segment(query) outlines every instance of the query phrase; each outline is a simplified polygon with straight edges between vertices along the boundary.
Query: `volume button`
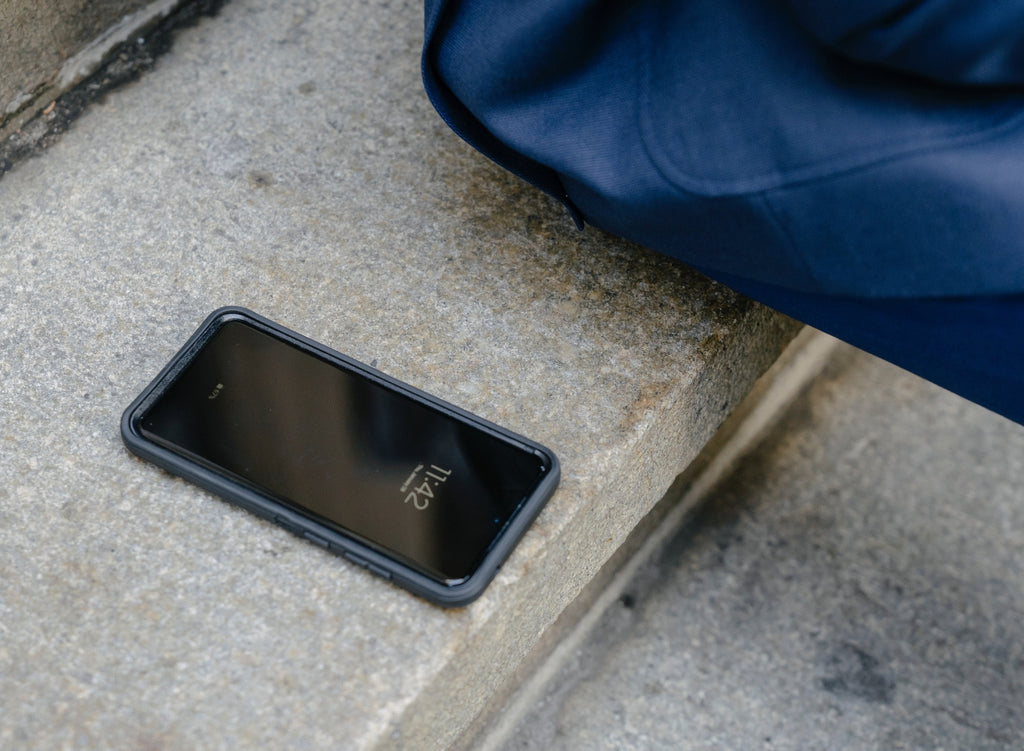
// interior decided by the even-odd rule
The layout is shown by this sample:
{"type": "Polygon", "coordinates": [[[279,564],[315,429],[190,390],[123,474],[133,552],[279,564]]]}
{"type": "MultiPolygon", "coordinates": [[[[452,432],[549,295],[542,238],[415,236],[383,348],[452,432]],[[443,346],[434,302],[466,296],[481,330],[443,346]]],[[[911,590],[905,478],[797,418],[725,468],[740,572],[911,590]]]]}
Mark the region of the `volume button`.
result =
{"type": "Polygon", "coordinates": [[[376,565],[368,562],[367,564],[367,568],[370,572],[375,574],[387,580],[392,579],[391,572],[376,565]]]}
{"type": "Polygon", "coordinates": [[[328,541],[308,531],[303,531],[302,536],[309,541],[326,549],[330,549],[330,545],[328,541]]]}
{"type": "Polygon", "coordinates": [[[368,568],[369,563],[364,559],[350,552],[347,551],[343,553],[343,557],[356,565],[364,568],[368,568]]]}
{"type": "Polygon", "coordinates": [[[300,534],[301,530],[286,519],[280,516],[274,515],[273,520],[277,525],[290,532],[296,534],[300,534]]]}
{"type": "Polygon", "coordinates": [[[349,561],[361,567],[366,569],[372,573],[385,579],[391,580],[391,573],[385,569],[366,560],[350,552],[346,552],[342,555],[349,561]]]}

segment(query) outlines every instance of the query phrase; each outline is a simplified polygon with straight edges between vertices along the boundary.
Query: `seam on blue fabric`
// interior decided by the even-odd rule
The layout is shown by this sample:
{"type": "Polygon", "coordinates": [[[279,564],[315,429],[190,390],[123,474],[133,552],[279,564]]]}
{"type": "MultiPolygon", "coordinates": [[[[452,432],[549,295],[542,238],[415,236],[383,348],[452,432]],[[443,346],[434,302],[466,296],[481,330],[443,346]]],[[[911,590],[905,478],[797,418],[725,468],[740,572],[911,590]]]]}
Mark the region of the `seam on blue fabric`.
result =
{"type": "MultiPolygon", "coordinates": [[[[1024,122],[1024,100],[1020,100],[1016,113],[994,123],[965,131],[957,135],[928,139],[922,145],[872,157],[851,158],[847,160],[833,160],[790,172],[786,175],[777,174],[757,176],[742,180],[718,181],[693,178],[682,173],[673,174],[668,178],[689,192],[708,197],[723,197],[747,195],[770,190],[791,188],[866,171],[882,166],[912,159],[922,156],[986,142],[1018,127],[1024,122]]],[[[664,171],[659,170],[659,174],[665,175],[664,171]]]]}
{"type": "Polygon", "coordinates": [[[653,67],[652,60],[652,44],[641,44],[642,58],[640,74],[640,106],[636,114],[637,131],[645,154],[658,175],[678,192],[691,197],[740,197],[771,190],[789,188],[868,170],[884,165],[962,146],[985,142],[1017,127],[1024,121],[1024,99],[1018,96],[1004,105],[1004,111],[988,123],[954,133],[926,138],[920,141],[910,140],[883,150],[877,149],[827,160],[785,173],[774,172],[735,180],[720,180],[694,177],[681,171],[661,148],[654,146],[660,141],[650,121],[653,67]]]}
{"type": "Polygon", "coordinates": [[[855,165],[818,175],[789,180],[767,189],[765,191],[794,189],[815,183],[822,183],[843,178],[901,162],[905,162],[925,156],[953,150],[957,148],[979,145],[998,138],[1024,125],[1024,99],[1022,99],[1017,113],[997,123],[939,143],[923,145],[919,148],[885,156],[863,164],[855,165]]]}
{"type": "Polygon", "coordinates": [[[873,30],[891,28],[906,21],[909,17],[918,12],[925,3],[921,0],[905,0],[895,8],[891,8],[880,15],[864,20],[858,25],[848,30],[841,36],[829,43],[838,48],[853,43],[873,30]]]}
{"type": "Polygon", "coordinates": [[[639,27],[633,33],[639,48],[637,78],[639,94],[633,108],[634,125],[644,154],[655,172],[669,188],[681,196],[692,200],[701,196],[679,184],[664,170],[661,162],[652,152],[646,133],[646,113],[650,111],[651,104],[651,81],[652,73],[650,40],[640,34],[639,27]]]}
{"type": "Polygon", "coordinates": [[[807,260],[795,238],[787,226],[781,219],[769,195],[764,191],[755,196],[760,203],[770,222],[777,232],[783,239],[784,244],[792,260],[800,266],[819,292],[824,292],[824,286],[807,260]]]}

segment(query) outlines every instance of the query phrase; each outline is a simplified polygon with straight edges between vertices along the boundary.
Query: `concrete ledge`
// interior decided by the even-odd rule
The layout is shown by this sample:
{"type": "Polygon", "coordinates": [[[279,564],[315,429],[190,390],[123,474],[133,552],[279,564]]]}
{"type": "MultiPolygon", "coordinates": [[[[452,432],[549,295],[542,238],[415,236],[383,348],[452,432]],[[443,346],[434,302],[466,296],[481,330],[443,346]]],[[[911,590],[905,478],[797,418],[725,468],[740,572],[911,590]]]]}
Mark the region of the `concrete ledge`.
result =
{"type": "Polygon", "coordinates": [[[453,748],[487,751],[514,746],[550,687],[554,676],[580,658],[580,650],[610,609],[622,606],[623,599],[635,597],[637,582],[650,580],[653,564],[669,540],[693,517],[710,497],[718,483],[735,469],[736,465],[759,446],[766,436],[833,358],[840,342],[811,328],[804,327],[697,456],[679,476],[665,496],[635,529],[574,601],[560,615],[518,667],[516,674],[506,683],[506,690],[495,691],[478,720],[463,733],[453,748]]]}
{"type": "Polygon", "coordinates": [[[325,5],[281,0],[233,0],[219,17],[183,34],[150,75],[90,110],[54,148],[0,178],[0,612],[0,746],[99,748],[443,748],[460,740],[548,629],[662,496],[799,327],[669,261],[593,230],[577,233],[559,206],[476,156],[444,128],[422,95],[418,79],[420,3],[325,5]],[[552,447],[563,461],[563,485],[486,594],[457,612],[437,609],[336,558],[128,456],[116,434],[119,413],[208,311],[227,303],[239,303],[552,447]]]}
{"type": "Polygon", "coordinates": [[[0,6],[0,94],[0,138],[12,132],[55,98],[95,70],[114,47],[168,14],[185,0],[107,0],[103,2],[40,0],[13,0],[0,6]]]}

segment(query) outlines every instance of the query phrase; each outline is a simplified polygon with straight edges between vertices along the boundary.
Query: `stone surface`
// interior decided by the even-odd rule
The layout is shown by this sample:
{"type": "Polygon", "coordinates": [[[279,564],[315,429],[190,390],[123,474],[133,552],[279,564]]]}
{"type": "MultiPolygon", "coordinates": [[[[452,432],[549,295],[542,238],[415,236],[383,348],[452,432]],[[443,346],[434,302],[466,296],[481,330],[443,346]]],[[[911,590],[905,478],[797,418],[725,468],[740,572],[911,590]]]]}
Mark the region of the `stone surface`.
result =
{"type": "Polygon", "coordinates": [[[182,33],[149,75],[95,105],[49,152],[20,164],[0,180],[0,712],[0,748],[440,748],[457,739],[544,631],[659,498],[796,329],[795,325],[667,260],[592,230],[579,233],[559,206],[476,155],[445,128],[422,95],[417,72],[422,9],[418,3],[233,0],[219,16],[182,33]],[[119,414],[212,308],[238,303],[554,448],[564,464],[562,486],[489,590],[472,606],[452,612],[436,608],[130,456],[119,443],[119,414]]]}
{"type": "Polygon", "coordinates": [[[799,751],[814,749],[925,749],[1004,750],[1024,748],[1024,540],[1024,429],[867,355],[849,353],[810,392],[757,450],[713,493],[707,505],[641,573],[540,696],[532,711],[502,746],[503,751],[578,749],[753,749],[799,751]]]}
{"type": "Polygon", "coordinates": [[[0,131],[6,118],[20,110],[42,90],[55,84],[66,63],[127,16],[150,4],[151,0],[7,0],[0,7],[0,88],[0,131]]]}

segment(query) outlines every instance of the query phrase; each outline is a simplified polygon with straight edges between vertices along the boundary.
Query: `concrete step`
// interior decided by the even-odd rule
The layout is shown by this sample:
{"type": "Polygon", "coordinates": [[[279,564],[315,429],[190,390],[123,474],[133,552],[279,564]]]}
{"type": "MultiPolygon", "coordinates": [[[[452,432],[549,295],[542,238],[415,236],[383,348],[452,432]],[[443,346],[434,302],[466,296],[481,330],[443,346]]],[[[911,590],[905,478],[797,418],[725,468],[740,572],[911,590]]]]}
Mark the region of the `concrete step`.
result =
{"type": "Polygon", "coordinates": [[[87,110],[56,145],[0,178],[0,706],[0,748],[444,748],[467,743],[501,703],[551,629],[650,513],[799,329],[797,325],[663,258],[593,230],[578,232],[558,205],[481,159],[446,129],[423,96],[417,72],[422,8],[415,2],[326,4],[307,0],[232,0],[219,15],[183,32],[150,73],[87,110]],[[482,599],[465,609],[441,610],[127,455],[117,434],[120,413],[210,309],[239,303],[555,449],[564,464],[562,486],[482,599]]]}
{"type": "Polygon", "coordinates": [[[97,89],[111,87],[132,78],[152,63],[152,56],[169,43],[172,30],[224,0],[110,0],[101,4],[83,0],[9,0],[0,7],[0,29],[5,37],[0,49],[0,174],[8,168],[12,156],[29,151],[47,130],[58,130],[79,112],[84,101],[93,97],[97,89]],[[95,74],[103,61],[114,56],[118,58],[102,77],[91,81],[88,90],[74,90],[76,86],[95,74]],[[56,97],[69,94],[62,100],[60,109],[52,106],[56,97]]]}
{"type": "Polygon", "coordinates": [[[706,500],[697,514],[667,517],[584,615],[474,746],[479,751],[766,749],[776,751],[812,749],[1018,749],[1024,747],[1024,665],[1019,654],[1024,637],[1024,513],[1020,491],[1024,468],[1024,428],[879,360],[844,346],[823,374],[768,436],[728,473],[688,487],[706,500]]]}

